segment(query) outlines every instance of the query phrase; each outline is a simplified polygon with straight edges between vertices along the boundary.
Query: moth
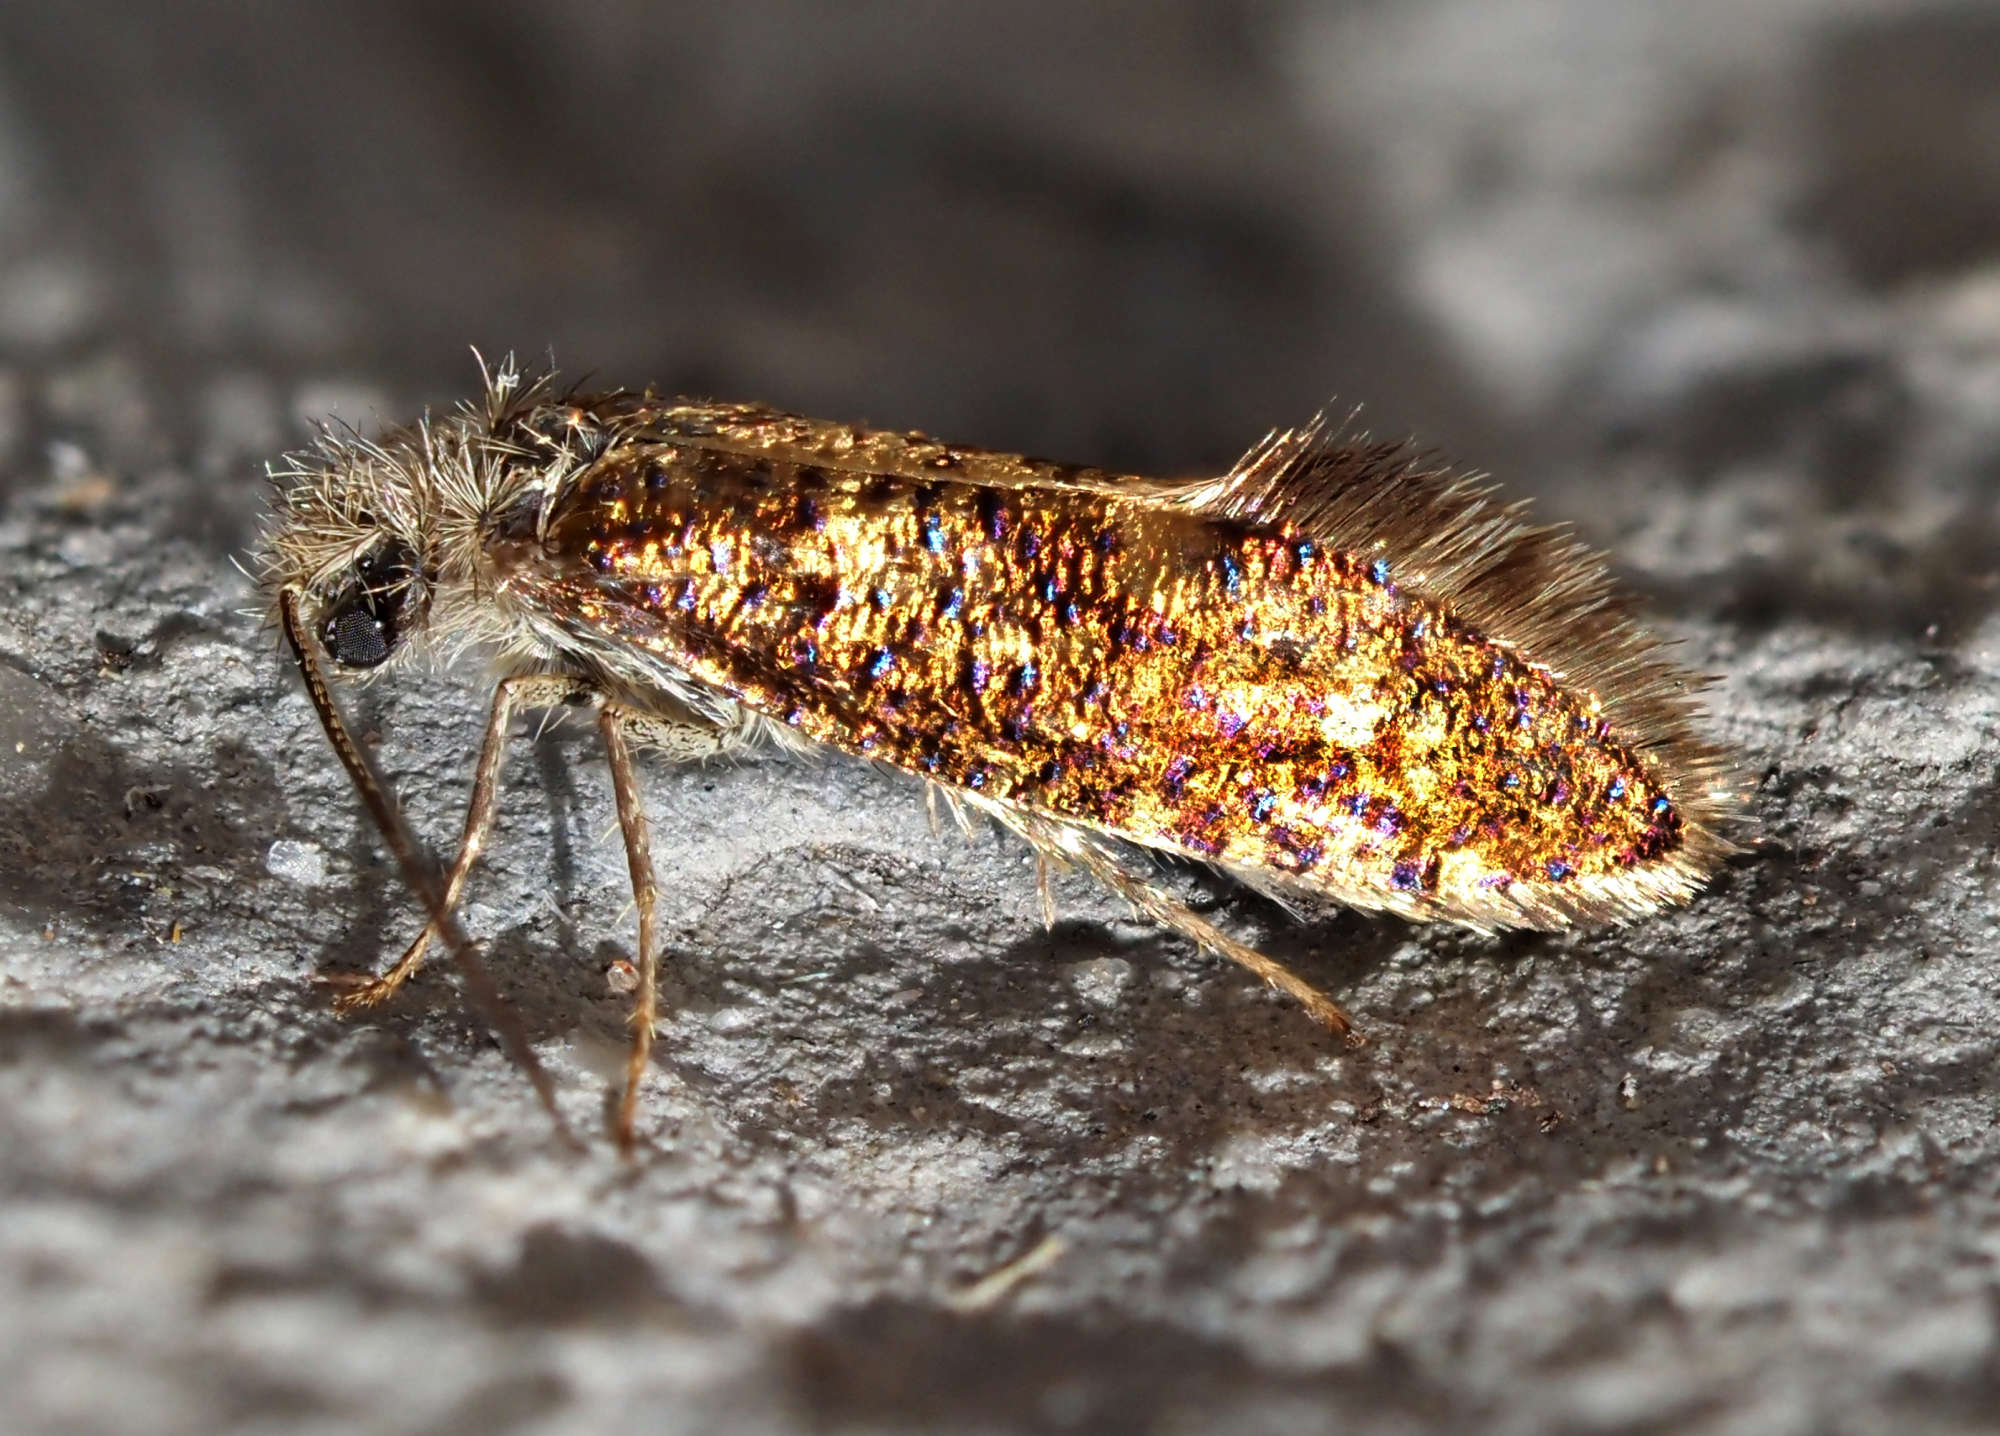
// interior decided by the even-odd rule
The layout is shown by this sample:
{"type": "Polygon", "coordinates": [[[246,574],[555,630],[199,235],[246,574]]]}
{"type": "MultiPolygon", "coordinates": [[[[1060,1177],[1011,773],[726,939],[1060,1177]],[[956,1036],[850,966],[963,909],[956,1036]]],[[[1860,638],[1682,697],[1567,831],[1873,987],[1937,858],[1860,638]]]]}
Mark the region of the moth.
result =
{"type": "Polygon", "coordinates": [[[633,1035],[615,1127],[629,1146],[657,1015],[656,885],[632,749],[684,763],[752,746],[842,753],[908,774],[960,813],[992,818],[1048,864],[1088,870],[1143,914],[1286,993],[1333,1033],[1349,1032],[1346,1012],[1287,968],[1188,909],[1157,879],[1151,853],[1203,861],[1297,911],[1335,905],[1488,931],[1631,919],[1690,897],[1724,857],[1738,802],[1725,753],[1697,735],[1699,681],[1632,623],[1596,555],[1405,447],[1348,435],[1324,419],[1265,437],[1223,476],[1152,480],[736,404],[626,391],[569,393],[508,363],[487,374],[482,399],[374,439],[332,430],[272,470],[275,498],[260,569],[322,725],[426,911],[427,924],[393,967],[343,999],[353,1009],[393,995],[441,938],[548,1103],[548,1083],[485,978],[453,911],[490,832],[511,721],[520,710],[561,706],[593,710],[609,763],[639,920],[633,1035]],[[490,713],[455,861],[438,870],[342,717],[328,675],[371,677],[403,663],[473,661],[494,676],[490,713]]]}

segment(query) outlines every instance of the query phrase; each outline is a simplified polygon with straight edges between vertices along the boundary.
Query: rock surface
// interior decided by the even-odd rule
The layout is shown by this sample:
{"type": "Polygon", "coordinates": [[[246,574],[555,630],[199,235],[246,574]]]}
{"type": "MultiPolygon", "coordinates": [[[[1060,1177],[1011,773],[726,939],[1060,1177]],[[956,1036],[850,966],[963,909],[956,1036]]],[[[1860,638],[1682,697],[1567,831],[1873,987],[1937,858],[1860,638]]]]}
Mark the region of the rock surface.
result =
{"type": "MultiPolygon", "coordinates": [[[[9,6],[0,49],[0,1427],[35,1432],[801,1430],[1787,1432],[1988,1430],[2000,1391],[2000,1003],[1992,974],[2000,669],[2000,25],[1976,2],[1451,0],[1381,6],[962,4],[912,21],[901,6],[605,7],[358,3],[313,7],[9,6]],[[367,1020],[336,1019],[321,981],[392,957],[414,918],[230,558],[255,533],[261,464],[327,412],[367,425],[464,392],[466,343],[555,354],[570,367],[1164,473],[1209,468],[1336,390],[1503,477],[1598,542],[1714,687],[1712,724],[1755,780],[1756,844],[1691,908],[1616,931],[1488,940],[1351,918],[1304,930],[1231,885],[1183,873],[1189,897],[1351,1003],[1375,1041],[1345,1052],[1270,995],[1068,878],[1046,933],[1021,848],[933,833],[908,786],[848,764],[649,772],[672,955],[638,1162],[600,1139],[625,1010],[612,967],[633,940],[605,773],[582,727],[521,746],[467,914],[590,1146],[567,1150],[442,971],[367,1020]]],[[[403,679],[355,703],[432,841],[453,833],[483,712],[475,687],[403,679]]]]}

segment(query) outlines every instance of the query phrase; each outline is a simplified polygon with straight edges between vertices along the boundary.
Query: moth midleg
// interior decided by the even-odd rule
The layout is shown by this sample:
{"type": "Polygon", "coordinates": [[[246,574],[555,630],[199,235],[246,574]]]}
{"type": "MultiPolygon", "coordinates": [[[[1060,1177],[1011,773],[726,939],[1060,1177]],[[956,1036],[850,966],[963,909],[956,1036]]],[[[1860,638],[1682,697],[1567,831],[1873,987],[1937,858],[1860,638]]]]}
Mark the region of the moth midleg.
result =
{"type": "Polygon", "coordinates": [[[656,934],[657,883],[651,859],[648,824],[636,779],[629,738],[675,762],[697,761],[725,753],[746,741],[742,726],[720,726],[675,705],[673,711],[639,711],[608,702],[599,714],[599,727],[606,749],[639,922],[639,978],[634,998],[632,1045],[628,1057],[625,1084],[615,1124],[618,1141],[627,1152],[631,1149],[639,1088],[648,1062],[658,1014],[658,944],[656,934]]]}
{"type": "Polygon", "coordinates": [[[631,1150],[638,1092],[650,1055],[658,1004],[658,955],[655,931],[657,886],[650,853],[648,826],[625,733],[627,725],[642,717],[608,704],[599,714],[599,725],[608,759],[638,917],[638,982],[631,1021],[633,1030],[624,1086],[614,1127],[622,1148],[631,1150]]]}
{"type": "MultiPolygon", "coordinates": [[[[503,678],[496,687],[466,814],[460,846],[445,885],[442,902],[445,913],[453,912],[468,874],[490,834],[496,811],[500,771],[504,760],[512,718],[521,708],[548,707],[595,695],[596,687],[582,677],[554,674],[526,674],[503,678]]],[[[360,980],[334,1003],[336,1010],[345,1013],[380,1003],[394,993],[420,970],[439,928],[432,917],[392,968],[376,978],[360,980]]]]}
{"type": "Polygon", "coordinates": [[[1157,884],[1133,872],[1092,841],[1087,839],[1060,847],[1061,854],[1078,862],[1126,899],[1139,912],[1248,970],[1268,985],[1298,1001],[1310,1016],[1337,1035],[1352,1035],[1353,1024],[1344,1009],[1278,961],[1231,937],[1173,899],[1157,884]]]}

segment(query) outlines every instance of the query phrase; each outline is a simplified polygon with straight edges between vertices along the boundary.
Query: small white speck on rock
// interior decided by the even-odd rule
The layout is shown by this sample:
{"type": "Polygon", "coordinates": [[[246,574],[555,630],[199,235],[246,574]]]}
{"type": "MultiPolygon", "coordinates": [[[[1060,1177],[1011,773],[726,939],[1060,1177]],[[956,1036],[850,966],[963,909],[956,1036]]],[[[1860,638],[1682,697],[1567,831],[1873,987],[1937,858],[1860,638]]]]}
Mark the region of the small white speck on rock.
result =
{"type": "Polygon", "coordinates": [[[266,870],[273,875],[306,887],[322,886],[327,880],[327,864],[325,851],[316,843],[289,839],[280,839],[273,842],[267,852],[265,862],[266,870]]]}
{"type": "Polygon", "coordinates": [[[1134,975],[1132,964],[1121,958],[1097,958],[1069,965],[1065,972],[1076,993],[1094,1008],[1105,1009],[1116,1007],[1134,975]]]}

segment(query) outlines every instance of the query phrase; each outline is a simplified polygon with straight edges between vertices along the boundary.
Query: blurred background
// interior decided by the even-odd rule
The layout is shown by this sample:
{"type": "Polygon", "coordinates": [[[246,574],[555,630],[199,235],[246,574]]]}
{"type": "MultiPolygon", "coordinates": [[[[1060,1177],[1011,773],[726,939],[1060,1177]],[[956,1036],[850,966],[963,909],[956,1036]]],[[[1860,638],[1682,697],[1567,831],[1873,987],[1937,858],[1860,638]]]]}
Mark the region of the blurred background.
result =
{"type": "MultiPolygon", "coordinates": [[[[1917,394],[1885,352],[1885,306],[1944,292],[1984,343],[2000,318],[2000,8],[1902,0],[1423,0],[1386,4],[970,1],[945,5],[351,0],[312,5],[75,2],[0,9],[0,354],[17,362],[0,398],[0,438],[87,424],[125,444],[233,432],[242,451],[205,454],[209,476],[232,484],[296,433],[299,407],[369,411],[462,396],[474,376],[467,347],[553,356],[566,371],[931,430],[955,439],[1154,471],[1211,468],[1334,396],[1533,491],[1611,482],[1606,455],[1654,441],[1697,482],[1740,463],[1811,461],[1847,501],[1880,490],[1917,394]],[[1800,409],[1843,413],[1832,445],[1800,409]]],[[[243,539],[240,504],[186,516],[229,546],[243,539]]]]}

